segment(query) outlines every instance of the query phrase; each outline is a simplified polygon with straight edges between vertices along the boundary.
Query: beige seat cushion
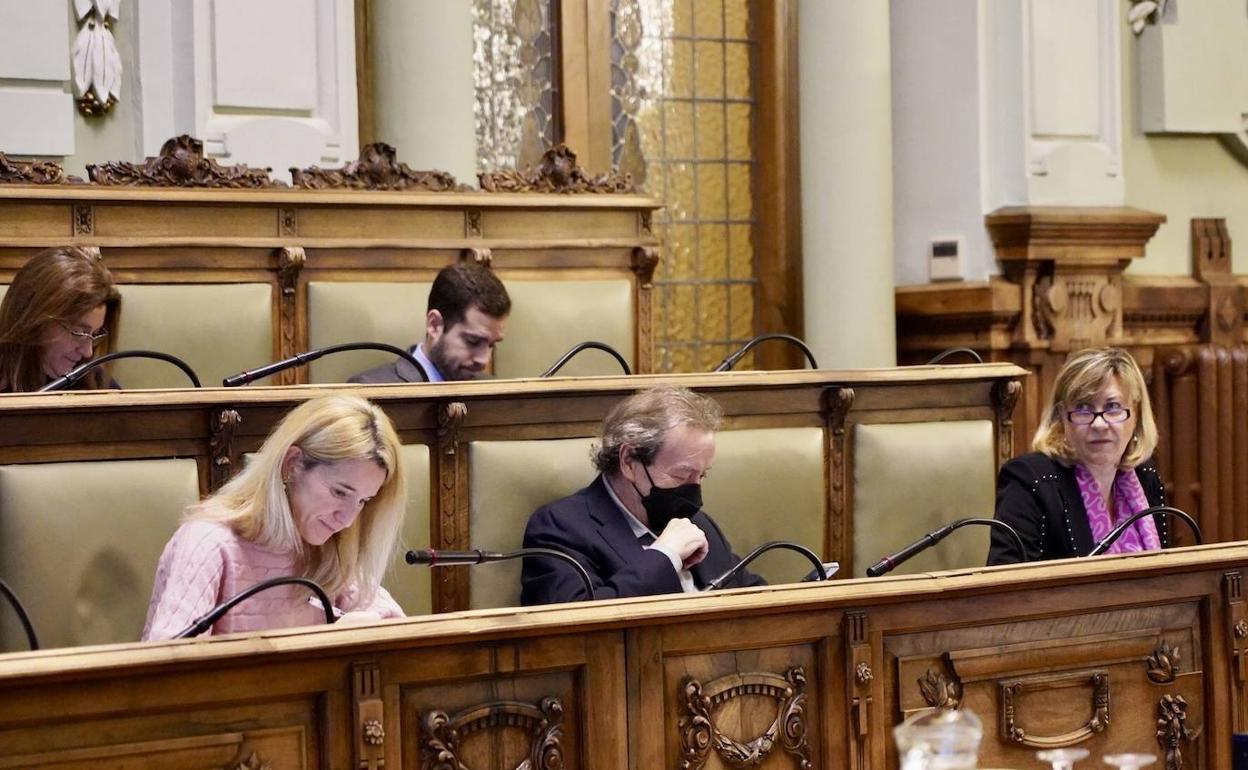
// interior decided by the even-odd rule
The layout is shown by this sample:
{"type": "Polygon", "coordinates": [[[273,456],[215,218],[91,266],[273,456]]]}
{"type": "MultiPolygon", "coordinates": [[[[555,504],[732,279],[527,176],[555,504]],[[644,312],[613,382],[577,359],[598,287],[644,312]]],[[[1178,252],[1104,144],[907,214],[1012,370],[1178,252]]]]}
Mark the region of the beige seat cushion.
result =
{"type": "MultiPolygon", "coordinates": [[[[825,528],[824,453],[823,431],[818,428],[775,428],[723,431],[717,433],[715,459],[703,489],[705,508],[715,519],[738,555],[743,556],[762,543],[774,540],[789,540],[806,546],[822,558],[825,528]]],[[[799,554],[785,550],[777,550],[760,557],[749,567],[773,584],[800,580],[814,567],[799,554]]]]}
{"type": "MultiPolygon", "coordinates": [[[[995,498],[995,445],[992,422],[985,420],[895,424],[857,425],[854,431],[853,461],[854,465],[853,546],[855,577],[862,577],[870,565],[944,524],[966,517],[993,518],[995,498]]],[[[978,566],[985,564],[989,539],[988,527],[972,526],[958,531],[896,569],[899,574],[978,566]]]]}
{"type": "MultiPolygon", "coordinates": [[[[513,305],[504,340],[495,350],[494,375],[500,378],[537,377],[578,341],[595,340],[612,345],[634,368],[632,286],[629,280],[545,281],[509,280],[503,275],[513,305]]],[[[313,349],[344,342],[364,341],[385,342],[405,349],[424,339],[426,309],[431,283],[309,282],[308,287],[309,343],[313,349]]],[[[310,383],[344,382],[352,375],[394,359],[383,352],[351,352],[327,356],[309,365],[310,383]]],[[[560,371],[560,375],[579,376],[621,373],[617,362],[601,351],[584,351],[560,371]]]]}
{"type": "MultiPolygon", "coordinates": [[[[182,359],[196,372],[205,387],[219,387],[224,377],[271,362],[273,358],[273,311],[272,288],[267,284],[226,284],[188,285],[122,285],[121,325],[114,350],[145,349],[169,353],[182,359]]],[[[189,380],[177,367],[160,361],[126,360],[116,363],[114,375],[124,388],[190,388],[189,380]]]]}
{"type": "MultiPolygon", "coordinates": [[[[397,283],[362,282],[308,282],[308,301],[309,347],[315,349],[338,343],[366,341],[387,343],[405,349],[423,340],[425,332],[425,318],[430,282],[397,283]]],[[[309,383],[342,383],[353,375],[395,359],[394,355],[379,351],[353,351],[326,356],[309,364],[309,383]]]]}
{"type": "MultiPolygon", "coordinates": [[[[635,372],[633,293],[631,281],[619,280],[537,281],[515,280],[507,284],[513,307],[505,340],[496,350],[495,373],[500,378],[536,377],[546,370],[564,353],[577,343],[588,340],[604,342],[617,349],[635,372]]],[[[558,376],[622,375],[618,362],[603,351],[587,350],[580,353],[559,371],[558,376]]]]}
{"type": "MultiPolygon", "coordinates": [[[[496,551],[510,551],[522,547],[523,533],[529,517],[538,507],[570,494],[587,485],[596,475],[589,458],[592,438],[513,441],[478,441],[469,443],[470,495],[469,533],[472,547],[496,551]]],[[[518,606],[520,594],[520,561],[514,561],[471,567],[471,608],[518,606]]]]}
{"type": "Polygon", "coordinates": [[[401,460],[405,466],[408,488],[407,506],[399,540],[397,555],[391,572],[383,582],[392,595],[408,615],[429,614],[432,608],[431,579],[427,568],[407,565],[404,558],[407,549],[429,548],[431,527],[431,459],[428,445],[404,445],[401,449],[401,460]]]}
{"type": "MultiPolygon", "coordinates": [[[[136,641],[143,629],[158,557],[177,526],[182,510],[199,499],[197,465],[192,459],[169,459],[62,463],[0,466],[0,576],[9,583],[28,608],[43,647],[136,641]]],[[[4,650],[24,649],[25,641],[15,617],[6,609],[0,613],[4,650]]]]}

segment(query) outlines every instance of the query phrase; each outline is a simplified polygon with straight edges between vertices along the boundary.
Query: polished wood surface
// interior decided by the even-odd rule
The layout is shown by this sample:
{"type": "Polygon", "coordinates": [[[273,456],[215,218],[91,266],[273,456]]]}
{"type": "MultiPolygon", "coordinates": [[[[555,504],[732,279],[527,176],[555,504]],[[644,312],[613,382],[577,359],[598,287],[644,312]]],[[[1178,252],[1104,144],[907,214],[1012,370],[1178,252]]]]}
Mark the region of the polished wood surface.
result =
{"type": "MultiPolygon", "coordinates": [[[[44,186],[18,185],[0,187],[0,285],[6,282],[39,249],[67,244],[99,247],[113,275],[124,284],[268,283],[272,288],[273,360],[308,350],[308,283],[314,281],[430,282],[439,269],[461,258],[490,264],[504,280],[625,279],[633,284],[635,370],[651,372],[653,335],[649,328],[652,276],[660,250],[650,223],[658,203],[641,195],[582,195],[344,190],[131,188],[65,184],[44,186]]],[[[306,369],[299,367],[278,375],[279,385],[306,382],[306,369]]]]}
{"type": "MultiPolygon", "coordinates": [[[[380,404],[394,422],[403,443],[429,445],[433,461],[431,545],[440,549],[469,549],[470,463],[466,447],[473,441],[594,437],[606,413],[624,396],[653,384],[680,384],[711,396],[725,409],[725,428],[814,427],[825,432],[824,500],[825,522],[824,559],[840,561],[843,574],[852,574],[855,483],[852,437],[856,425],[957,420],[991,421],[1001,464],[1013,443],[1011,415],[1023,370],[1009,364],[871,370],[762,372],[439,383],[369,387],[334,386],[0,395],[0,464],[82,460],[191,457],[199,466],[202,493],[218,488],[248,453],[256,450],[282,415],[300,401],[329,392],[355,392],[380,404]]],[[[434,587],[433,607],[439,612],[471,607],[467,569],[440,569],[434,587]]]]}
{"type": "Polygon", "coordinates": [[[441,615],[352,628],[309,628],[173,643],[87,648],[0,656],[0,767],[47,768],[112,767],[315,768],[513,768],[529,757],[532,768],[687,768],[741,766],[875,769],[898,766],[890,727],[929,706],[972,709],[984,722],[980,767],[1044,768],[1034,751],[1049,746],[1085,746],[1092,758],[1123,751],[1156,753],[1158,769],[1230,769],[1230,734],[1246,727],[1245,674],[1248,628],[1242,584],[1248,545],[1224,544],[1167,552],[718,593],[441,615]]]}
{"type": "MultiPolygon", "coordinates": [[[[899,362],[922,363],[946,347],[964,346],[976,349],[989,361],[1012,361],[1035,374],[1024,383],[1014,431],[1015,453],[1027,452],[1056,375],[1070,353],[1083,347],[1115,345],[1129,349],[1146,375],[1160,436],[1157,458],[1169,501],[1197,518],[1207,541],[1248,538],[1248,476],[1235,472],[1248,451],[1248,350],[1244,320],[1248,307],[1248,278],[1232,273],[1231,242],[1223,219],[1192,220],[1192,276],[1148,276],[1123,273],[1131,260],[1144,256],[1144,245],[1164,217],[1130,208],[1040,208],[1003,209],[986,217],[1003,274],[986,282],[931,284],[896,289],[899,362]]],[[[1179,542],[1193,542],[1182,528],[1179,542]]]]}

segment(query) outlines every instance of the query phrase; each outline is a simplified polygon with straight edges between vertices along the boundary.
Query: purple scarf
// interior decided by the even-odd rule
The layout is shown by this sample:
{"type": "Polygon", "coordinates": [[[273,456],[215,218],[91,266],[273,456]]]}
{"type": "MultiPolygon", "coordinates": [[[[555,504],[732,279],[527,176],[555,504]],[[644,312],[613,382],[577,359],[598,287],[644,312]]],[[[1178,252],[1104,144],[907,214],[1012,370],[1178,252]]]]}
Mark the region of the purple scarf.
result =
{"type": "MultiPolygon", "coordinates": [[[[1075,464],[1075,473],[1094,543],[1103,540],[1116,525],[1135,513],[1150,507],[1137,475],[1133,469],[1118,471],[1113,484],[1114,513],[1112,521],[1098,483],[1091,473],[1081,464],[1075,464]]],[[[1108,553],[1121,553],[1160,549],[1160,542],[1153,517],[1145,516],[1132,525],[1108,548],[1108,553]]]]}

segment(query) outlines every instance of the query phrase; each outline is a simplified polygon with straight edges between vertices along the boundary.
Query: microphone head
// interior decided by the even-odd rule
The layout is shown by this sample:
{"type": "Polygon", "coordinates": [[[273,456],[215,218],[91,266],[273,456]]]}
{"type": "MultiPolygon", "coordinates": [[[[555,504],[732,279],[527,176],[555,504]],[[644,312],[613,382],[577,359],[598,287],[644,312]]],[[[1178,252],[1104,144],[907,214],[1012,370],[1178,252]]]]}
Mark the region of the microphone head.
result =
{"type": "Polygon", "coordinates": [[[405,555],[405,562],[410,565],[423,564],[430,564],[433,560],[433,553],[427,549],[422,549],[418,550],[408,550],[405,555]]]}

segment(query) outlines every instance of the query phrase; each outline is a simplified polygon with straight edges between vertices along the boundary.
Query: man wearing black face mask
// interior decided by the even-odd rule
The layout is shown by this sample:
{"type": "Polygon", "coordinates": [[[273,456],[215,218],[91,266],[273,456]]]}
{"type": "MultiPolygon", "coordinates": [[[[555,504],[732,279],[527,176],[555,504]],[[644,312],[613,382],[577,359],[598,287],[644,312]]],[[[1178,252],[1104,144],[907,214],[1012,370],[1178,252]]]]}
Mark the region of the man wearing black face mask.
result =
{"type": "MultiPolygon", "coordinates": [[[[556,548],[577,558],[590,573],[596,599],[699,591],[709,580],[730,569],[738,560],[720,529],[702,509],[701,482],[712,465],[715,451],[714,432],[719,426],[722,414],[716,402],[683,388],[659,387],[638,393],[617,405],[607,416],[592,458],[601,475],[585,489],[538,509],[529,520],[523,546],[556,548]]],[[[583,586],[573,568],[551,559],[525,558],[522,575],[522,604],[532,605],[585,599],[583,586]]],[[[763,579],[744,571],[726,588],[764,584],[763,579]]]]}

